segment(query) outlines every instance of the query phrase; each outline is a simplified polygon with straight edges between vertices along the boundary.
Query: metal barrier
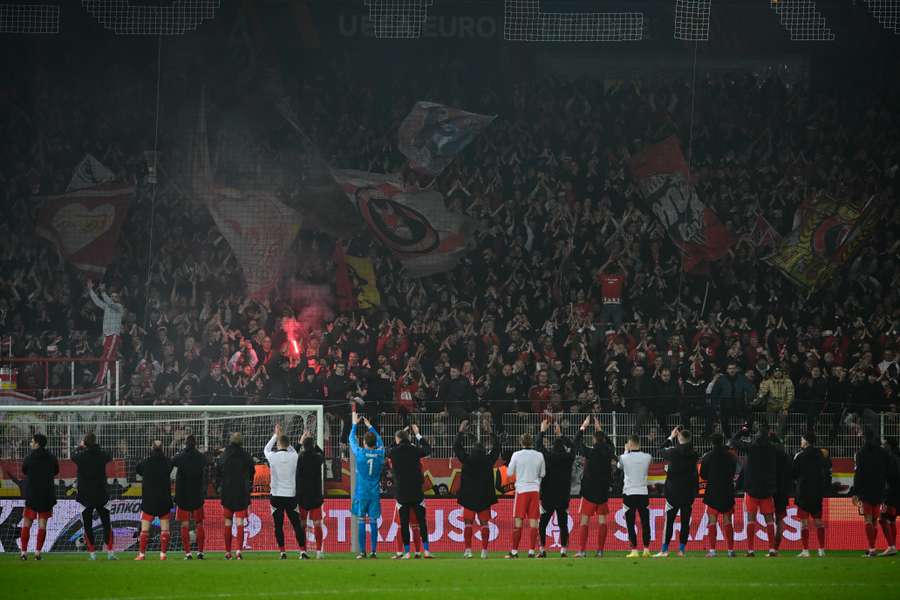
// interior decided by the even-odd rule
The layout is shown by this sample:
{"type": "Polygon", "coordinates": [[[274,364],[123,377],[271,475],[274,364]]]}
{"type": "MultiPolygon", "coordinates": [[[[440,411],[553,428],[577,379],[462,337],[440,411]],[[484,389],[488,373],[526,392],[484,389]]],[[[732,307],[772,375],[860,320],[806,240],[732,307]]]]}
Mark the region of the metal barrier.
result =
{"type": "Polygon", "coordinates": [[[103,386],[89,385],[77,385],[76,369],[79,364],[98,365],[105,361],[101,358],[91,357],[30,357],[26,358],[0,357],[0,396],[8,396],[7,404],[35,401],[57,404],[75,403],[96,404],[98,402],[74,397],[78,396],[102,394],[104,404],[119,404],[120,396],[120,360],[110,360],[103,386]]]}

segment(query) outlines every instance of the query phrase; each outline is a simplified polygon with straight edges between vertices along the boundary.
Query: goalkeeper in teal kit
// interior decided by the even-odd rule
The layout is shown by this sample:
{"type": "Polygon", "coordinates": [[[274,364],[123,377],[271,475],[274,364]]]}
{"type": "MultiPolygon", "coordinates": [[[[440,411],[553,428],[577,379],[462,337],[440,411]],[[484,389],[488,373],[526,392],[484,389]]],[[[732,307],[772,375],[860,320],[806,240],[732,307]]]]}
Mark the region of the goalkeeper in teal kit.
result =
{"type": "Polygon", "coordinates": [[[355,464],[356,479],[351,508],[352,514],[359,519],[358,527],[359,552],[357,559],[366,559],[366,521],[368,521],[371,540],[371,558],[376,558],[378,531],[378,520],[381,516],[380,495],[380,481],[385,458],[385,451],[382,439],[366,418],[362,419],[368,429],[364,437],[364,447],[360,447],[357,440],[357,426],[360,419],[355,410],[352,414],[352,426],[349,436],[349,442],[355,464]]]}

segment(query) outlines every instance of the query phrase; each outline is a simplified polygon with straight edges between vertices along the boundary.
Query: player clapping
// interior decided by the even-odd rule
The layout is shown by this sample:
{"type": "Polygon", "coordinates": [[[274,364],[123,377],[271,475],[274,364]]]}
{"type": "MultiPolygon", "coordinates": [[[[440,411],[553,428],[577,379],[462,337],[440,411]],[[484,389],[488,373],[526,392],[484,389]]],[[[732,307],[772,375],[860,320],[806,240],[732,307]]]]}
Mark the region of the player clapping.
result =
{"type": "Polygon", "coordinates": [[[819,544],[818,555],[825,556],[826,538],[825,523],[823,519],[823,498],[831,482],[831,469],[830,462],[816,445],[816,434],[810,431],[801,437],[801,449],[795,456],[792,463],[792,474],[796,481],[796,490],[795,503],[797,507],[797,518],[801,523],[801,539],[803,549],[799,556],[804,558],[809,557],[809,531],[811,522],[815,525],[819,544]]]}
{"type": "Polygon", "coordinates": [[[113,534],[110,513],[106,506],[109,499],[107,489],[106,466],[111,460],[110,455],[98,446],[95,434],[91,432],[86,434],[72,458],[77,468],[77,491],[76,500],[83,506],[82,517],[84,536],[91,561],[96,559],[93,519],[94,510],[98,513],[101,522],[109,560],[116,560],[113,548],[113,534]]]}
{"type": "Polygon", "coordinates": [[[20,536],[20,559],[26,561],[31,527],[34,520],[38,520],[38,532],[34,556],[36,560],[41,560],[41,554],[46,537],[47,523],[52,516],[52,510],[56,503],[54,484],[54,478],[59,472],[58,460],[46,449],[48,440],[44,434],[35,433],[30,442],[31,451],[22,463],[22,471],[25,476],[24,488],[25,506],[20,536]]]}
{"type": "Polygon", "coordinates": [[[352,413],[352,424],[349,436],[349,444],[353,457],[356,476],[356,481],[351,506],[352,514],[359,519],[358,529],[359,552],[357,559],[366,559],[366,523],[369,526],[373,559],[377,557],[378,519],[381,515],[380,492],[380,480],[385,458],[384,445],[380,436],[367,419],[363,418],[367,431],[364,437],[364,447],[360,447],[356,438],[358,424],[360,419],[355,409],[352,413]]]}
{"type": "Polygon", "coordinates": [[[757,529],[757,515],[761,512],[764,516],[769,544],[769,557],[777,556],[775,545],[775,528],[774,519],[775,507],[774,496],[777,490],[777,452],[775,446],[771,443],[767,424],[762,423],[753,441],[748,443],[741,438],[750,434],[746,426],[737,432],[730,442],[733,447],[746,453],[747,458],[744,470],[745,506],[747,513],[747,556],[752,558],[755,554],[754,547],[757,529]]]}
{"type": "Polygon", "coordinates": [[[494,481],[493,468],[500,454],[501,446],[499,438],[495,433],[491,432],[491,449],[488,453],[480,441],[474,443],[470,452],[465,451],[464,439],[468,426],[468,421],[463,421],[460,425],[454,446],[454,453],[462,465],[460,487],[458,493],[458,502],[463,509],[464,535],[464,558],[472,558],[473,527],[476,516],[479,522],[482,546],[481,555],[483,559],[488,557],[489,531],[491,516],[491,507],[497,502],[494,481]]]}
{"type": "Polygon", "coordinates": [[[190,521],[194,519],[197,550],[197,559],[204,560],[205,539],[204,506],[206,498],[207,478],[207,458],[196,449],[196,438],[192,435],[188,435],[185,439],[185,448],[174,457],[173,462],[176,469],[176,482],[175,503],[177,507],[175,519],[181,523],[181,538],[185,559],[189,560],[193,558],[191,549],[190,530],[190,521]]]}
{"type": "MultiPolygon", "coordinates": [[[[300,439],[299,447],[294,448],[299,452],[296,474],[296,484],[297,502],[299,507],[301,524],[305,527],[308,519],[312,519],[316,541],[316,559],[324,558],[324,545],[322,521],[323,517],[323,491],[322,470],[325,458],[322,449],[318,447],[314,438],[310,433],[304,432],[300,439]]],[[[305,547],[300,549],[305,552],[305,547]]]]}
{"type": "Polygon", "coordinates": [[[868,548],[865,557],[870,558],[877,556],[876,551],[877,530],[874,521],[879,517],[882,503],[885,499],[885,492],[892,466],[891,458],[881,446],[874,432],[866,428],[864,445],[855,456],[855,471],[852,491],[854,504],[860,507],[860,511],[864,518],[866,536],[868,543],[868,548]]]}
{"type": "Polygon", "coordinates": [[[411,424],[410,429],[419,444],[414,446],[410,440],[410,432],[404,429],[396,432],[395,437],[396,446],[391,450],[389,457],[391,462],[397,501],[399,508],[400,525],[404,546],[404,559],[410,559],[410,544],[409,521],[410,511],[415,511],[424,550],[424,558],[428,559],[432,558],[429,546],[423,487],[424,482],[422,472],[421,459],[430,455],[430,446],[427,441],[420,433],[417,424],[411,424]]]}
{"type": "Polygon", "coordinates": [[[652,458],[650,454],[641,451],[639,438],[635,435],[630,435],[625,446],[625,453],[619,457],[618,466],[624,473],[623,502],[626,507],[626,522],[631,550],[627,558],[650,557],[649,547],[650,543],[649,497],[647,477],[652,458]],[[641,523],[643,552],[639,553],[637,549],[636,514],[640,516],[641,523]]]}
{"type": "Polygon", "coordinates": [[[706,482],[706,486],[703,501],[707,508],[708,527],[707,531],[708,547],[708,557],[716,557],[717,526],[720,519],[729,557],[735,557],[733,519],[735,489],[734,478],[737,468],[737,459],[724,445],[724,436],[720,433],[714,433],[709,437],[713,448],[701,458],[700,475],[706,482]]]}
{"type": "Polygon", "coordinates": [[[681,521],[678,556],[683,557],[690,534],[693,503],[696,497],[699,485],[697,469],[698,456],[693,447],[691,432],[679,426],[673,430],[664,445],[663,457],[668,463],[667,473],[665,485],[666,515],[665,535],[661,550],[655,557],[667,557],[670,543],[673,535],[676,516],[680,513],[681,521]]]}
{"type": "Polygon", "coordinates": [[[241,561],[245,527],[247,523],[255,466],[252,458],[242,445],[242,437],[239,431],[231,434],[229,442],[218,462],[217,467],[220,483],[220,495],[224,518],[224,529],[225,559],[229,561],[232,557],[232,521],[236,521],[237,543],[235,558],[241,561]]]}
{"type": "Polygon", "coordinates": [[[513,453],[507,468],[508,477],[515,477],[515,495],[513,508],[514,518],[514,526],[511,549],[505,558],[512,559],[518,558],[518,548],[521,540],[523,524],[527,522],[529,529],[529,558],[534,557],[534,549],[537,539],[537,530],[539,523],[539,513],[540,499],[539,494],[541,481],[546,474],[546,467],[544,458],[542,454],[533,449],[533,439],[530,433],[525,433],[520,436],[520,443],[521,449],[513,453]]]}
{"type": "Polygon", "coordinates": [[[586,458],[581,485],[581,500],[579,504],[580,534],[580,548],[575,557],[585,558],[588,542],[590,518],[596,515],[598,524],[598,542],[597,557],[603,556],[607,534],[608,499],[612,473],[612,464],[616,461],[615,450],[604,432],[598,418],[594,419],[593,445],[589,447],[583,443],[583,437],[591,421],[590,417],[586,417],[573,442],[576,450],[586,458]]]}
{"type": "Polygon", "coordinates": [[[309,558],[305,550],[305,527],[301,520],[297,509],[296,482],[298,455],[295,449],[291,446],[288,438],[283,432],[280,424],[276,424],[274,434],[264,448],[264,455],[270,466],[270,499],[276,540],[282,561],[287,558],[283,528],[285,515],[287,515],[295,534],[296,541],[300,550],[299,559],[309,558]]]}
{"type": "Polygon", "coordinates": [[[171,461],[164,455],[161,441],[157,440],[152,443],[150,455],[138,464],[136,470],[137,474],[142,476],[141,530],[139,540],[139,553],[135,560],[144,561],[149,538],[150,523],[155,519],[159,519],[161,531],[160,542],[160,560],[165,560],[170,539],[169,514],[173,505],[171,495],[171,473],[173,466],[171,461]]]}
{"type": "Polygon", "coordinates": [[[538,532],[540,543],[538,558],[546,558],[546,528],[555,512],[560,533],[560,557],[566,557],[569,538],[568,521],[568,510],[571,492],[571,475],[575,456],[572,450],[572,444],[562,433],[558,422],[554,425],[556,437],[550,451],[544,449],[543,438],[550,425],[549,419],[543,419],[535,445],[544,457],[547,474],[541,481],[540,489],[541,513],[538,532]]]}

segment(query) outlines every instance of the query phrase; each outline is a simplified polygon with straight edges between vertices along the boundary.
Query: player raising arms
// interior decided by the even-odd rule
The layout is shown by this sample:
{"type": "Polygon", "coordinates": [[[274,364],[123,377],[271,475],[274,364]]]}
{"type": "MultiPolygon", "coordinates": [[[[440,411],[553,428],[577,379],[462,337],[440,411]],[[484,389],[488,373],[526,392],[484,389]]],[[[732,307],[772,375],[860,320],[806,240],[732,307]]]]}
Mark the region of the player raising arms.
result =
{"type": "Polygon", "coordinates": [[[424,550],[424,558],[428,559],[432,558],[429,546],[423,487],[424,482],[422,471],[421,459],[428,456],[431,450],[429,443],[420,433],[417,424],[411,424],[409,428],[416,439],[419,445],[413,445],[410,440],[410,431],[400,429],[395,435],[396,446],[391,450],[389,456],[391,463],[397,502],[399,506],[400,527],[404,545],[404,559],[410,559],[409,515],[411,510],[415,512],[424,550]]]}
{"type": "Polygon", "coordinates": [[[279,548],[281,561],[287,559],[284,534],[284,516],[287,515],[294,531],[297,544],[300,550],[299,559],[309,559],[305,549],[305,526],[301,521],[297,508],[296,487],[296,478],[298,458],[297,452],[290,444],[288,437],[284,434],[280,424],[276,423],[274,433],[264,448],[264,455],[270,466],[270,498],[276,541],[279,548]]]}
{"type": "Polygon", "coordinates": [[[813,521],[816,527],[819,548],[818,555],[825,556],[826,538],[825,524],[822,516],[823,498],[831,483],[831,464],[820,449],[815,446],[817,437],[814,432],[808,432],[801,436],[801,450],[795,455],[792,465],[792,474],[796,481],[796,490],[795,503],[798,509],[797,516],[801,523],[802,552],[798,555],[804,558],[809,557],[809,527],[813,521]]]}
{"type": "Polygon", "coordinates": [[[141,561],[145,560],[146,549],[149,541],[149,532],[151,523],[155,518],[159,519],[161,532],[160,541],[160,560],[166,560],[166,555],[170,539],[170,529],[169,514],[172,507],[171,488],[171,473],[173,466],[172,462],[164,454],[161,441],[156,440],[152,443],[150,455],[138,464],[136,468],[137,474],[142,476],[141,530],[139,540],[139,552],[135,560],[141,561]]]}
{"type": "Polygon", "coordinates": [[[84,536],[90,560],[96,560],[95,543],[93,527],[93,512],[97,511],[101,522],[109,560],[116,560],[113,548],[113,533],[111,525],[110,513],[106,506],[109,500],[107,488],[106,466],[111,460],[110,455],[99,447],[94,432],[88,432],[72,457],[77,469],[77,491],[76,500],[83,506],[82,517],[84,536]]]}
{"type": "Polygon", "coordinates": [[[481,559],[487,558],[490,533],[489,528],[491,517],[491,506],[497,503],[493,468],[501,451],[500,439],[492,430],[491,435],[491,449],[488,453],[480,441],[474,443],[470,452],[466,452],[464,445],[465,434],[468,428],[468,421],[464,420],[460,425],[454,445],[454,453],[462,465],[460,487],[457,495],[458,501],[463,510],[465,558],[472,558],[473,524],[477,516],[481,532],[481,559]]]}
{"type": "Polygon", "coordinates": [[[612,475],[612,465],[616,462],[615,450],[602,428],[598,418],[594,418],[593,446],[589,447],[583,443],[583,437],[591,421],[591,417],[586,417],[573,441],[576,450],[586,458],[581,484],[581,499],[579,503],[580,535],[580,548],[575,557],[585,558],[589,532],[589,521],[592,516],[597,515],[598,529],[598,542],[597,557],[603,556],[607,534],[608,498],[612,475]]]}
{"type": "Polygon", "coordinates": [[[366,522],[369,526],[372,551],[370,557],[377,558],[378,519],[381,515],[380,494],[380,480],[385,458],[384,444],[381,437],[367,419],[362,419],[367,429],[364,439],[364,447],[360,447],[357,440],[357,428],[360,418],[353,405],[352,424],[349,436],[349,445],[355,461],[356,482],[351,505],[351,513],[359,519],[358,529],[359,552],[356,559],[366,559],[366,522]]]}
{"type": "Polygon", "coordinates": [[[748,454],[744,471],[745,505],[747,513],[747,557],[755,556],[754,545],[758,526],[756,517],[760,512],[764,515],[769,546],[769,557],[776,556],[774,514],[775,510],[774,497],[777,490],[777,452],[770,440],[768,425],[761,422],[756,436],[752,442],[745,442],[742,438],[750,435],[749,428],[745,425],[735,434],[730,443],[735,448],[748,454]]]}
{"type": "Polygon", "coordinates": [[[630,435],[625,446],[625,453],[619,457],[618,466],[624,472],[623,501],[626,507],[626,522],[631,550],[627,558],[650,557],[651,524],[649,517],[649,497],[647,475],[652,458],[650,454],[641,451],[639,438],[635,435],[630,435]],[[643,552],[639,553],[637,549],[636,520],[635,513],[640,515],[642,535],[643,552]]]}
{"type": "MultiPolygon", "coordinates": [[[[296,486],[297,502],[299,507],[301,524],[306,527],[307,519],[311,519],[313,523],[317,551],[316,558],[321,560],[324,556],[323,522],[323,511],[322,506],[324,502],[322,473],[324,462],[324,452],[317,446],[314,436],[305,431],[300,438],[300,444],[294,447],[299,454],[296,472],[296,486]]],[[[305,548],[301,548],[301,552],[305,552],[305,548]]]]}
{"type": "Polygon", "coordinates": [[[181,535],[182,545],[186,560],[192,559],[190,532],[190,521],[194,519],[197,550],[197,558],[203,561],[205,542],[204,505],[206,499],[207,479],[207,458],[196,449],[196,438],[192,435],[188,435],[185,439],[185,448],[174,457],[173,464],[176,469],[176,482],[175,503],[177,507],[175,519],[181,523],[181,535]]]}
{"type": "Polygon", "coordinates": [[[681,517],[681,525],[678,556],[685,556],[686,545],[690,537],[692,509],[699,485],[697,469],[698,454],[693,448],[691,432],[679,426],[674,429],[664,444],[663,457],[668,463],[667,475],[665,484],[666,514],[665,535],[660,552],[655,557],[667,557],[670,542],[674,533],[674,521],[679,512],[681,517]]]}
{"type": "Polygon", "coordinates": [[[701,458],[700,477],[706,481],[706,486],[703,501],[707,508],[708,527],[707,531],[708,541],[708,557],[716,557],[717,526],[720,519],[729,557],[735,557],[733,519],[735,488],[734,478],[737,470],[737,459],[724,445],[724,436],[720,433],[714,433],[709,437],[713,448],[701,458]]]}
{"type": "Polygon", "coordinates": [[[58,460],[46,449],[48,439],[44,434],[35,433],[30,442],[31,451],[22,464],[22,471],[25,476],[24,487],[25,506],[20,535],[20,559],[26,561],[31,527],[34,520],[38,521],[37,541],[34,554],[35,560],[41,560],[41,554],[46,537],[47,523],[52,516],[52,510],[56,503],[54,487],[54,478],[59,472],[58,460]]]}
{"type": "Polygon", "coordinates": [[[541,424],[539,433],[534,445],[544,456],[547,475],[542,479],[540,489],[541,511],[538,532],[540,543],[538,558],[546,558],[546,528],[555,512],[560,533],[560,558],[566,558],[569,538],[568,521],[568,509],[570,501],[572,469],[575,457],[570,440],[562,435],[559,423],[555,423],[556,438],[550,451],[544,448],[543,438],[550,425],[549,419],[544,419],[541,424]]]}
{"type": "Polygon", "coordinates": [[[232,521],[236,522],[237,544],[235,558],[241,561],[245,527],[247,523],[255,467],[252,457],[242,446],[242,435],[238,432],[233,432],[229,439],[229,443],[217,463],[220,485],[220,495],[224,518],[224,530],[225,560],[232,559],[232,521]]]}
{"type": "Polygon", "coordinates": [[[875,521],[879,517],[882,503],[885,498],[885,491],[891,467],[890,458],[881,446],[874,432],[867,428],[864,433],[865,441],[864,445],[857,453],[855,459],[855,471],[852,491],[854,504],[861,507],[861,513],[864,517],[866,535],[868,543],[868,550],[864,556],[869,559],[877,556],[875,548],[877,536],[875,521]]]}
{"type": "Polygon", "coordinates": [[[514,528],[511,549],[505,558],[512,559],[518,558],[518,547],[521,540],[523,524],[526,520],[529,528],[529,558],[533,558],[539,523],[539,513],[540,499],[539,494],[541,481],[546,474],[546,467],[543,455],[539,452],[533,449],[533,439],[531,433],[525,433],[520,436],[520,443],[521,449],[513,453],[507,468],[508,477],[515,477],[515,493],[513,510],[514,516],[514,528]]]}

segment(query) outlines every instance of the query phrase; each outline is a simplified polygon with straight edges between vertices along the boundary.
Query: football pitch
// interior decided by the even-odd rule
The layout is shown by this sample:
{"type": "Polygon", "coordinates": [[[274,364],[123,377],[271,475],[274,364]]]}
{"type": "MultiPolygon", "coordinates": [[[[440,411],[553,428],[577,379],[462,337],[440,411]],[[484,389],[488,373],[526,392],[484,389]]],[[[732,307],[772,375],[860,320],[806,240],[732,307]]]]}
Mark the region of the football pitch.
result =
{"type": "Polygon", "coordinates": [[[900,558],[863,559],[860,552],[832,554],[825,558],[798,559],[794,551],[775,558],[705,558],[700,552],[684,558],[652,559],[626,559],[623,552],[611,553],[601,559],[530,559],[506,560],[497,552],[487,560],[462,558],[457,555],[440,555],[434,560],[392,561],[387,553],[374,560],[357,560],[349,555],[329,555],[323,560],[299,561],[293,553],[288,561],[279,561],[274,553],[248,553],[243,561],[224,561],[221,553],[208,553],[206,561],[186,561],[177,553],[170,553],[168,562],[159,562],[157,554],[148,553],[146,562],[133,562],[134,553],[122,553],[118,562],[110,562],[100,553],[95,563],[82,554],[45,555],[42,561],[21,562],[15,554],[0,554],[0,593],[7,598],[50,598],[120,600],[176,600],[344,597],[396,598],[419,593],[425,597],[485,600],[489,598],[595,598],[612,593],[616,598],[673,595],[689,598],[791,598],[866,598],[887,599],[900,597],[900,558]]]}

